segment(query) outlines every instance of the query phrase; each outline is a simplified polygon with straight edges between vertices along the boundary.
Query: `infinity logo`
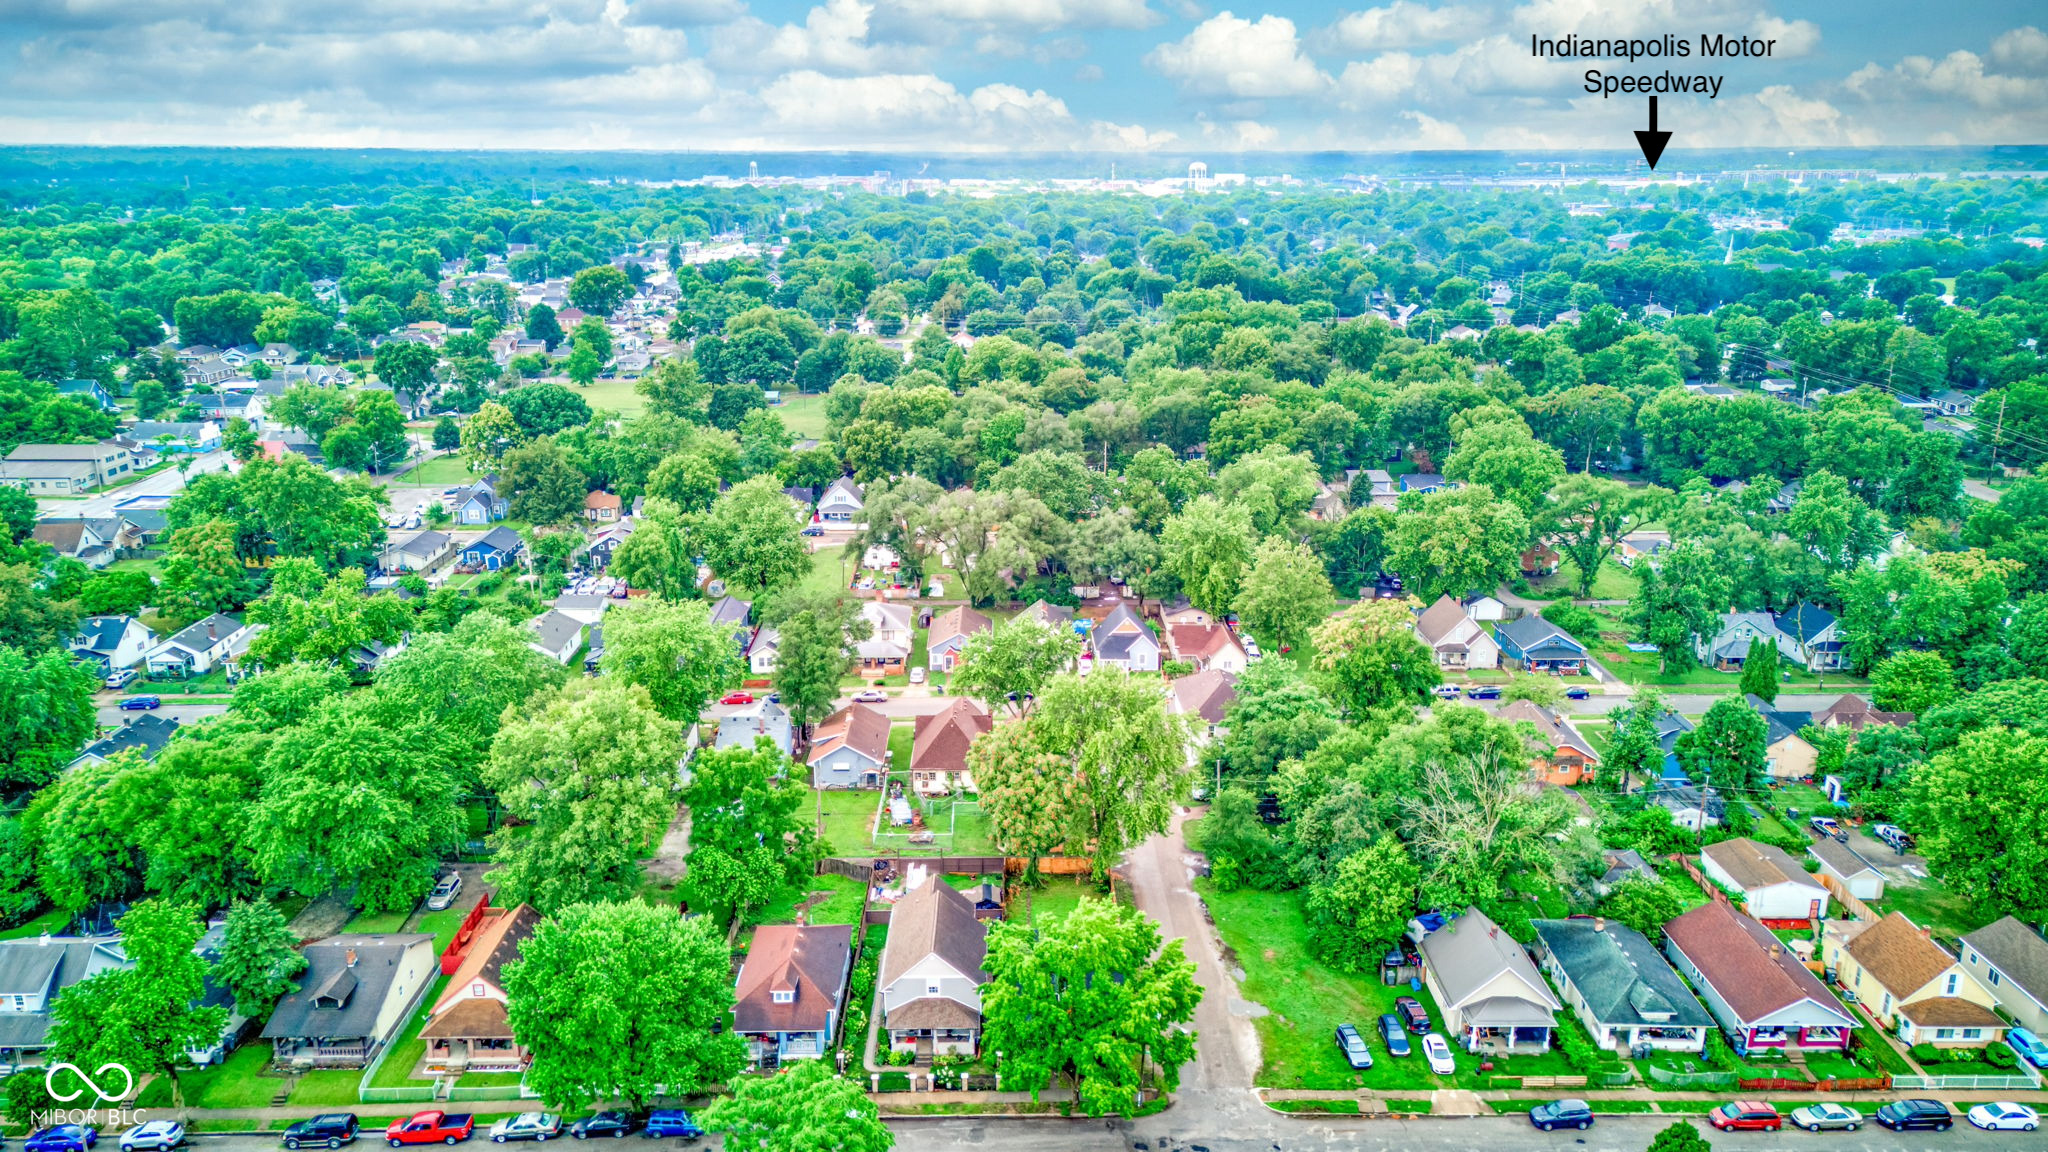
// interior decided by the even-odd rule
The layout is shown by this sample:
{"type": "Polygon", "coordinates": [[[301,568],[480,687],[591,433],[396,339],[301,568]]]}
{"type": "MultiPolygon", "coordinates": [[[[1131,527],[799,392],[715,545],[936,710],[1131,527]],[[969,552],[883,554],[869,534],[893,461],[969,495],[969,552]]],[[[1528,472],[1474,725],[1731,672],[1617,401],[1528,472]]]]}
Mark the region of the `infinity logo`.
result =
{"type": "Polygon", "coordinates": [[[124,1078],[124,1087],[118,1092],[112,1092],[100,1086],[79,1067],[67,1062],[60,1062],[50,1066],[46,1072],[45,1083],[46,1090],[55,1101],[68,1102],[79,1099],[88,1088],[100,1099],[109,1101],[125,1099],[134,1088],[134,1078],[132,1072],[122,1064],[111,1062],[101,1065],[93,1075],[104,1075],[110,1070],[120,1071],[124,1078]],[[74,1091],[67,1095],[59,1093],[54,1086],[56,1075],[61,1070],[70,1070],[85,1087],[74,1091]]]}

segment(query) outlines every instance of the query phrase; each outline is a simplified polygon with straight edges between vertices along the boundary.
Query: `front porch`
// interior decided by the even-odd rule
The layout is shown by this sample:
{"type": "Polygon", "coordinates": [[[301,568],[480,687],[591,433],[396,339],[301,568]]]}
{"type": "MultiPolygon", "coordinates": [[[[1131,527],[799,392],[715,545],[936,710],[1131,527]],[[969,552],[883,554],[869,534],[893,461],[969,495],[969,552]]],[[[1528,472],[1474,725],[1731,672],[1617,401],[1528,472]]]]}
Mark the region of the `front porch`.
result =
{"type": "Polygon", "coordinates": [[[890,1051],[907,1051],[913,1053],[917,1064],[926,1065],[936,1056],[974,1056],[977,1051],[978,1031],[973,1029],[907,1028],[888,1031],[888,1046],[890,1051]]]}
{"type": "Polygon", "coordinates": [[[799,1059],[819,1059],[826,1055],[828,1045],[825,1032],[791,1032],[766,1034],[747,1034],[743,1036],[749,1061],[763,1068],[773,1068],[788,1060],[799,1059]]]}
{"type": "Polygon", "coordinates": [[[1639,1026],[1608,1026],[1602,1033],[1602,1046],[1626,1056],[1641,1048],[1647,1047],[1650,1051],[1697,1053],[1703,1053],[1708,1026],[1681,1026],[1661,1027],[1639,1026]]]}
{"type": "Polygon", "coordinates": [[[1489,1027],[1475,1025],[1467,1028],[1461,1036],[1467,1052],[1482,1056],[1499,1056],[1541,1054],[1550,1051],[1552,1028],[1547,1026],[1489,1027]]]}
{"type": "Polygon", "coordinates": [[[1801,1050],[1845,1050],[1848,1042],[1848,1029],[1840,1027],[1791,1028],[1767,1026],[1749,1028],[1738,1037],[1744,1050],[1796,1049],[1801,1050]]]}
{"type": "Polygon", "coordinates": [[[275,1059],[278,1064],[289,1067],[318,1069],[361,1068],[366,1066],[375,1048],[365,1037],[334,1039],[281,1038],[275,1041],[275,1059]]]}
{"type": "Polygon", "coordinates": [[[524,1073],[530,1061],[530,1055],[512,1039],[472,1037],[463,1038],[429,1039],[420,1067],[423,1072],[432,1074],[489,1073],[524,1073]]]}

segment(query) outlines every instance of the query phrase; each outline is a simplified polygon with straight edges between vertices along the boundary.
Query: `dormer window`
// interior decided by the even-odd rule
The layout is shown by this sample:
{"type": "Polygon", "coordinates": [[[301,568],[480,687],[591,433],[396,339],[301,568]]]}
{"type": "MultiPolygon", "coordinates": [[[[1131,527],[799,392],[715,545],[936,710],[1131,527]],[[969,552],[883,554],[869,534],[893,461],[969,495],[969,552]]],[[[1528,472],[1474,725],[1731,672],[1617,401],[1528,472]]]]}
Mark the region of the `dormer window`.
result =
{"type": "Polygon", "coordinates": [[[772,1003],[785,1004],[793,1003],[795,995],[793,990],[787,991],[773,991],[771,994],[772,1003]]]}
{"type": "Polygon", "coordinates": [[[487,995],[486,985],[480,981],[472,984],[472,993],[473,997],[481,998],[487,995]]]}

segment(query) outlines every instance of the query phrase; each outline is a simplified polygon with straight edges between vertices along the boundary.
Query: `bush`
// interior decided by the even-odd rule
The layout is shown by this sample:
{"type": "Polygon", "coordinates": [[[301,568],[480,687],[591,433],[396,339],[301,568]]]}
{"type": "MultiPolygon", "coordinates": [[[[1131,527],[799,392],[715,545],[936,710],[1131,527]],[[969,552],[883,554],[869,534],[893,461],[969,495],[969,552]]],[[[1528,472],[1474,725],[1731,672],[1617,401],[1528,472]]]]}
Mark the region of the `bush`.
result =
{"type": "Polygon", "coordinates": [[[1575,1072],[1588,1075],[1600,1068],[1603,1063],[1602,1054],[1579,1028],[1566,1024],[1553,1030],[1557,1046],[1575,1072]]]}
{"type": "Polygon", "coordinates": [[[2018,1056],[2010,1047],[2002,1043],[1995,1043],[1981,1050],[1983,1061],[2000,1068],[2012,1068],[2017,1066],[2018,1056]]]}
{"type": "Polygon", "coordinates": [[[1195,667],[1191,662],[1176,660],[1167,660],[1162,665],[1161,672],[1164,677],[1171,679],[1191,675],[1196,671],[1195,667]]]}
{"type": "Polygon", "coordinates": [[[1544,607],[1539,613],[1544,619],[1578,638],[1585,639],[1596,637],[1599,631],[1599,619],[1588,609],[1577,605],[1568,600],[1562,600],[1544,607]]]}

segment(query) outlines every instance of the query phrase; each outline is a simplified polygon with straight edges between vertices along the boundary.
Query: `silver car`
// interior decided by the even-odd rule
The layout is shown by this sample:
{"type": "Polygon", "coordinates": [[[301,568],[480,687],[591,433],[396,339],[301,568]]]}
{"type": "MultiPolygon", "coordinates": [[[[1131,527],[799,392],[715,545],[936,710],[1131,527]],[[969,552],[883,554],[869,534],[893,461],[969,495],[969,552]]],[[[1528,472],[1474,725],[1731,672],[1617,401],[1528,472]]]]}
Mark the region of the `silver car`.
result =
{"type": "Polygon", "coordinates": [[[437,883],[427,899],[426,906],[429,910],[436,911],[444,910],[452,906],[463,884],[460,875],[452,873],[441,878],[437,883]]]}
{"type": "Polygon", "coordinates": [[[165,1152],[183,1143],[186,1138],[186,1130],[183,1124],[173,1120],[153,1120],[132,1128],[120,1136],[119,1143],[122,1152],[165,1152]]]}
{"type": "Polygon", "coordinates": [[[1791,1124],[1813,1132],[1828,1130],[1856,1131],[1863,1121],[1862,1113],[1832,1102],[1818,1102],[1794,1110],[1789,1117],[1791,1124]]]}
{"type": "Polygon", "coordinates": [[[493,1142],[502,1143],[512,1140],[531,1140],[543,1142],[559,1134],[562,1126],[559,1116],[540,1112],[526,1112],[499,1120],[489,1128],[489,1137],[493,1142]]]}

